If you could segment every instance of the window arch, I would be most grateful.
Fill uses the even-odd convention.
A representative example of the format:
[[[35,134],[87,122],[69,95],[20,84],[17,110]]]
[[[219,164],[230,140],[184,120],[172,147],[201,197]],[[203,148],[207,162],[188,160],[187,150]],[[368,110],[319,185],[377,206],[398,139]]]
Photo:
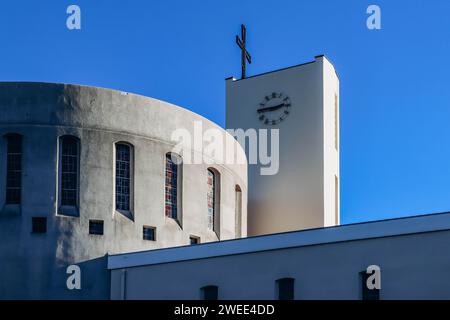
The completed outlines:
[[[165,216],[177,220],[181,226],[181,197],[182,175],[182,158],[177,154],[169,152],[165,157]]]
[[[80,154],[80,142],[78,138],[74,136],[66,135],[59,138],[59,148],[60,152],[59,159],[59,180],[60,178],[59,187],[59,208],[58,213],[68,215],[77,215],[78,213],[77,209],[79,204],[79,174],[80,166],[79,168]]]
[[[6,140],[7,144],[7,148],[6,171],[6,187],[5,204],[16,205],[21,204],[22,198],[21,194],[22,188],[22,143],[23,138],[22,135],[15,133],[9,133],[4,136]]]
[[[212,168],[207,168],[207,205],[208,225],[208,229],[214,231],[219,237],[220,227],[220,174],[216,169]]]
[[[133,192],[133,184],[134,164],[133,147],[131,144],[124,142],[119,142],[115,144],[115,209],[129,218],[132,218]]]

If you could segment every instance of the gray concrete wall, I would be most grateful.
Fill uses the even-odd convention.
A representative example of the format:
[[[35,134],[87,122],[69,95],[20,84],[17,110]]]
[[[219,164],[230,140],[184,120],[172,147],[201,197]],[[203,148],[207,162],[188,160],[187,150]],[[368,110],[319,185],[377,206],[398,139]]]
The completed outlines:
[[[212,122],[187,110],[159,100],[112,90],[73,85],[34,83],[0,83],[0,236],[0,298],[80,298],[80,292],[67,292],[65,284],[65,267],[70,264],[82,264],[82,270],[94,270],[103,275],[107,274],[102,265],[91,261],[105,255],[189,244],[189,235],[199,236],[202,242],[219,241],[216,233],[207,229],[206,174],[208,166],[215,168],[221,175],[220,240],[235,238],[235,186],[239,185],[243,193],[242,235],[246,236],[246,215],[247,171],[246,164],[224,164],[212,158],[213,164],[183,164],[182,201],[182,227],[172,219],[166,217],[164,212],[165,156],[175,146],[170,136],[175,129],[182,127],[192,133],[194,121],[200,121],[204,129],[215,128],[225,132]],[[58,215],[58,137],[66,134],[77,136],[81,141],[80,162],[80,194],[79,217]],[[134,221],[115,211],[114,201],[114,143],[124,141],[134,145]],[[18,133],[23,135],[23,146],[22,203],[19,212],[11,213],[5,205],[6,142],[2,135],[7,133]],[[100,280],[96,284],[86,285],[81,296],[85,298],[108,298],[108,281]],[[47,234],[31,234],[31,220],[32,216],[44,216],[48,218]],[[89,218],[104,220],[104,236],[88,235]],[[143,225],[157,227],[157,241],[143,241],[142,234]],[[238,152],[243,154],[242,150],[230,135],[225,135],[225,139],[233,140]]]
[[[295,278],[295,299],[361,299],[362,295],[360,277],[359,273],[373,264],[381,267],[381,299],[450,299],[450,255],[447,254],[450,241],[450,230],[442,231],[332,243],[209,258],[126,268],[125,299],[200,299],[200,288],[207,285],[217,285],[219,289],[219,299],[276,299],[275,281],[281,278],[290,277]],[[111,270],[111,297],[118,300],[122,297],[120,280],[123,275],[122,269]],[[262,244],[271,239],[261,239]],[[361,226],[360,231],[364,231],[367,227]]]

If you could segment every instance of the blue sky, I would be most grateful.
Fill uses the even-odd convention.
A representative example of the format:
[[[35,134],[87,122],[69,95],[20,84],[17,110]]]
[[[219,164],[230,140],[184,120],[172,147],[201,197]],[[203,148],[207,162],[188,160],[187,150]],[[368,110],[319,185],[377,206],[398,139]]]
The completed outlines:
[[[3,2],[0,6],[0,80],[63,82],[108,87],[155,97],[191,109],[223,126],[225,115],[224,78],[240,75],[240,54],[233,37],[240,32],[240,23],[246,23],[248,31],[248,46],[254,62],[248,69],[249,76],[313,60],[315,55],[324,54],[333,62],[340,76],[341,94],[341,221],[346,223],[446,211],[450,210],[450,58],[450,2],[446,0],[372,1],[351,0],[341,1],[229,0],[225,1],[187,0],[158,1],[88,0],[17,0]],[[382,12],[382,30],[371,31],[366,28],[366,8],[371,4],[380,5]],[[66,27],[66,9],[72,3],[81,7],[82,30],[70,32]]]

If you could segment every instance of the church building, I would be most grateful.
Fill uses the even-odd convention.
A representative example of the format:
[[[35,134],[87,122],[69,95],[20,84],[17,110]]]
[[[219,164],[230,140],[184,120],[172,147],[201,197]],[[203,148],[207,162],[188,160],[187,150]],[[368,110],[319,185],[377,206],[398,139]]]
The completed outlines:
[[[268,299],[450,299],[450,256],[445,254],[450,238],[450,213],[345,225],[340,225],[339,124],[339,78],[330,60],[322,55],[307,63],[250,77],[245,77],[245,61],[252,60],[245,48],[245,35],[237,41],[242,50],[243,70],[241,79],[225,79],[226,101],[226,130],[190,111],[160,100],[115,90],[75,85],[50,83],[0,82],[0,299]],[[174,139],[174,132],[196,137],[198,126],[221,137],[213,144],[230,146],[241,161],[226,161],[205,142],[179,145]],[[232,135],[232,130],[244,132],[244,139]],[[187,160],[196,157],[205,160],[199,163]],[[270,165],[262,155],[270,156]]]
[[[333,299],[368,300],[391,299],[450,299],[449,255],[443,255],[450,240],[450,213],[438,214],[345,225],[339,225],[339,79],[331,62],[325,56],[318,56],[311,62],[276,71],[237,80],[233,78],[226,79],[227,128],[279,130],[279,171],[271,176],[261,174],[264,163],[253,163],[250,147],[241,141],[246,152],[248,163],[248,238],[199,245],[109,256],[107,266],[111,273],[111,299],[124,300],[128,299],[281,300]]]
[[[107,281],[102,275],[106,270],[105,256],[109,255],[240,238],[247,236],[247,167],[243,150],[230,134],[212,122],[188,110],[159,100],[114,90],[93,87],[48,83],[1,82],[0,90],[0,238],[0,299],[70,299],[108,297]],[[179,128],[193,135],[196,125],[201,125],[204,131],[212,130],[219,133],[236,151],[244,161],[240,163],[224,163],[207,152],[206,148],[184,146],[178,151],[172,136]],[[80,266],[83,277],[83,290],[67,290],[67,268],[72,265]],[[185,162],[183,158],[195,153],[209,160],[201,163]]]

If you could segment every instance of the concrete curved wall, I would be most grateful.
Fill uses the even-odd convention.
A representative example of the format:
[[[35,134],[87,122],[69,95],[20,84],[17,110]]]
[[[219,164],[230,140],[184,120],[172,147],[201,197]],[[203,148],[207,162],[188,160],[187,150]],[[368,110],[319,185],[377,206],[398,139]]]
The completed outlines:
[[[165,154],[173,149],[175,142],[170,139],[174,130],[182,128],[193,135],[195,125],[200,123],[204,131],[213,128],[223,133],[224,140],[234,146],[241,157],[245,157],[242,148],[224,130],[201,116],[184,109],[159,100],[113,90],[73,85],[38,83],[0,83],[0,236],[1,267],[0,297],[39,298],[62,298],[60,290],[65,291],[66,265],[87,263],[87,270],[94,260],[105,255],[183,245],[188,245],[190,235],[199,237],[205,242],[235,238],[237,224],[242,226],[241,235],[246,236],[247,164],[225,164],[211,154],[206,156],[213,164],[182,164],[182,226],[172,219],[165,216],[164,209],[165,193]],[[58,138],[64,135],[73,135],[80,139],[79,217],[58,215]],[[125,141],[134,147],[134,201],[133,220],[115,211],[114,198],[114,144],[119,141]],[[9,132],[23,135],[22,201],[19,212],[11,211],[5,206],[6,140],[2,137]],[[220,239],[216,233],[207,228],[207,167],[213,167],[220,175]],[[43,234],[31,234],[31,221],[34,216],[47,216],[47,232]],[[235,189],[237,184],[242,191],[242,224],[235,223]],[[104,220],[104,236],[89,235],[88,228],[90,218]],[[142,226],[156,227],[156,241],[147,241],[142,238]],[[85,286],[91,286],[92,296],[101,297],[96,292],[102,288],[86,281]],[[202,146],[184,152],[205,154]],[[67,297],[76,297],[76,293],[67,291]],[[16,293],[10,288],[20,288]],[[54,297],[53,292],[60,292]]]

